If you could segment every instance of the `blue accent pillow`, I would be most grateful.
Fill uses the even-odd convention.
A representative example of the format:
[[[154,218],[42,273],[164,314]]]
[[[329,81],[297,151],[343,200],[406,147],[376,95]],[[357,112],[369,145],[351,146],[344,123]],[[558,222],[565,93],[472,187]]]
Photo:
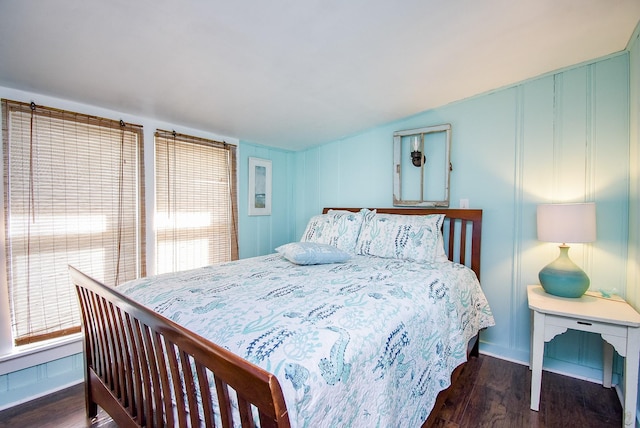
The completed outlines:
[[[351,258],[351,254],[336,247],[331,245],[313,242],[294,242],[277,247],[275,250],[290,262],[300,265],[305,265],[324,264],[345,262]]]

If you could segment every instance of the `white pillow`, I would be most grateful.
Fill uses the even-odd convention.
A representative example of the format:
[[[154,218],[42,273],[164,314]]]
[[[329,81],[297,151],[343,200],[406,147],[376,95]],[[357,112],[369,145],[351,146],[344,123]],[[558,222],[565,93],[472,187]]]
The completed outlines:
[[[311,242],[294,242],[277,247],[275,250],[288,260],[295,264],[302,265],[324,264],[345,262],[351,258],[350,254],[334,246],[327,244],[323,244]]]
[[[357,254],[400,259],[421,262],[431,262],[440,261],[444,252],[441,230],[444,219],[444,214],[436,214],[421,216],[411,215],[378,214],[365,217],[356,248]]]

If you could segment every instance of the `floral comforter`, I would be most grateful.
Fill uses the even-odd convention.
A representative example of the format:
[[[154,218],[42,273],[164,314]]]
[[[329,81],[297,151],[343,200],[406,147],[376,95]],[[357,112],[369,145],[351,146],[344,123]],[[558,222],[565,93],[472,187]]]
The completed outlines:
[[[491,311],[474,273],[466,267],[450,262],[428,264],[356,255],[346,263],[305,266],[296,265],[275,254],[186,271],[135,280],[118,287],[121,292],[191,330],[275,374],[280,381],[293,427],[417,427],[427,418],[439,392],[449,386],[451,372],[466,359],[467,341],[481,329],[495,324]]]

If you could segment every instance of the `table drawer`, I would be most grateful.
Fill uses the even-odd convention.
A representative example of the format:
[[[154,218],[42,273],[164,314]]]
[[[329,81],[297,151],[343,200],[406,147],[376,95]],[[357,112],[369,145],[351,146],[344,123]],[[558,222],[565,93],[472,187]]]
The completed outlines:
[[[549,326],[553,326],[566,328],[576,330],[605,334],[614,336],[625,337],[627,336],[627,326],[616,325],[603,322],[577,318],[571,318],[552,315],[546,315],[545,325]]]

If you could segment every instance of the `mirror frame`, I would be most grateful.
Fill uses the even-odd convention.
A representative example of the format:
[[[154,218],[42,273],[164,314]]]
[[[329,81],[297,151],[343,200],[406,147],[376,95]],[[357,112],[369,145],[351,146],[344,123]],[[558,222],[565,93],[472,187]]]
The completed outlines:
[[[398,131],[394,132],[393,136],[394,146],[394,183],[393,206],[432,207],[449,207],[450,193],[450,175],[452,170],[452,166],[450,157],[451,137],[451,124],[438,125],[406,130]],[[401,163],[402,145],[402,137],[411,136],[420,136],[420,141],[424,141],[424,135],[439,132],[445,132],[445,165],[444,190],[445,200],[406,200],[402,199],[402,179],[401,175],[402,171]],[[425,166],[423,163],[421,167],[422,172],[420,184],[422,197],[424,197],[424,170]],[[424,142],[422,148],[424,149]]]

